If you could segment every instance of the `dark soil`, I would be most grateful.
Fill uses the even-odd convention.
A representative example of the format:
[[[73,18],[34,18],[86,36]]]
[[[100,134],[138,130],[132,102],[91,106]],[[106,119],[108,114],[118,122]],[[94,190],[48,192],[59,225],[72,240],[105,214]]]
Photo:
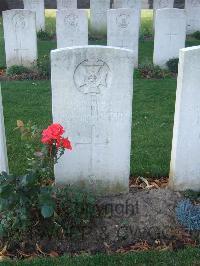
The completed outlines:
[[[31,256],[53,256],[62,255],[66,253],[77,254],[75,253],[86,252],[93,254],[100,252],[113,252],[123,250],[145,250],[162,248],[166,249],[166,247],[175,250],[185,247],[187,245],[195,245],[196,242],[192,240],[190,235],[184,231],[177,223],[175,215],[175,208],[178,202],[182,197],[180,193],[172,191],[168,189],[161,189],[141,190],[134,188],[132,192],[125,194],[100,198],[98,202],[99,217],[88,227],[83,230],[82,238],[76,239],[45,239],[41,240],[37,239],[30,239],[21,243],[13,243],[6,251],[10,257],[25,258]]]

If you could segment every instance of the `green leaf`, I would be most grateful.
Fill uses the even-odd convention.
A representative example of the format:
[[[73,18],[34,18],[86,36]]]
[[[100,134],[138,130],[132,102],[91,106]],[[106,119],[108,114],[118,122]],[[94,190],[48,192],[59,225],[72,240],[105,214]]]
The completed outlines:
[[[41,213],[44,218],[48,218],[52,216],[54,212],[54,210],[53,206],[45,205],[44,204],[41,208]]]
[[[8,198],[12,195],[13,191],[13,186],[12,186],[8,184],[9,185],[6,185],[0,186],[0,197],[3,198]]]

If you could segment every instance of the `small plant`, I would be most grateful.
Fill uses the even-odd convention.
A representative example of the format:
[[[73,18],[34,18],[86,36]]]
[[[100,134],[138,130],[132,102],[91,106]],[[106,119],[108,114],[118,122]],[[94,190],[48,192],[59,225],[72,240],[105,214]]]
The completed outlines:
[[[193,33],[192,36],[193,37],[198,40],[200,40],[200,31],[197,31]]]
[[[162,69],[158,66],[156,66],[150,63],[146,63],[148,64],[143,64],[138,67],[139,76],[143,78],[150,79],[162,79],[166,77],[169,77],[170,75],[169,71]]]
[[[200,204],[200,191],[186,190],[184,193],[184,195],[185,197],[190,199],[192,201],[199,202]]]
[[[58,124],[53,124],[41,132],[36,126],[29,123],[26,125],[21,121],[17,121],[17,127],[21,133],[22,139],[26,141],[27,153],[29,162],[27,172],[25,175],[17,177],[3,173],[0,176],[0,213],[1,217],[0,230],[0,237],[7,239],[22,239],[24,235],[27,235],[36,225],[45,222],[46,218],[50,222],[51,226],[55,225],[55,217],[56,205],[53,172],[53,165],[58,162],[59,158],[64,154],[65,149],[71,150],[72,149],[70,141],[62,136],[64,132],[64,130],[62,126]],[[47,229],[47,234],[49,233]]]
[[[31,71],[31,69],[23,66],[14,65],[12,66],[9,68],[8,67],[7,74],[9,76],[20,75],[25,74],[29,74]]]
[[[178,67],[179,59],[177,58],[173,58],[171,59],[167,62],[167,66],[170,72],[174,73],[178,73]]]
[[[140,38],[139,36],[140,40],[141,41],[145,41],[143,40],[148,39],[152,38],[152,30],[147,27],[143,27],[140,32]]]
[[[200,230],[200,205],[196,205],[192,203],[189,199],[185,199],[185,200],[180,201],[177,207],[176,208],[176,215],[179,222],[179,223],[187,229],[191,231],[196,230]]]
[[[56,193],[57,207],[57,215],[56,222],[61,226],[66,237],[76,237],[83,236],[85,230],[93,219],[97,216],[96,200],[93,194],[87,191],[81,191],[77,187],[67,186],[62,189],[58,189]]]
[[[48,55],[44,55],[44,56],[38,59],[37,62],[38,73],[40,77],[45,78],[49,78],[50,76],[51,68],[50,63],[50,59]]]
[[[20,242],[28,239],[49,238],[53,237],[62,238],[71,238],[83,236],[85,230],[90,224],[93,218],[97,216],[96,201],[95,197],[87,191],[80,191],[77,187],[69,186],[62,188],[56,188],[53,173],[53,167],[64,153],[66,149],[71,151],[72,147],[70,141],[63,137],[64,129],[60,124],[53,124],[42,131],[35,125],[30,122],[26,125],[21,121],[17,121],[17,126],[16,130],[20,130],[21,138],[25,143],[26,150],[25,153],[27,157],[28,163],[26,174],[18,177],[4,173],[0,174],[0,239],[3,243],[12,244],[13,241]]]
[[[53,38],[52,34],[49,33],[49,32],[42,30],[40,30],[37,34],[38,39],[45,41],[51,40]]]

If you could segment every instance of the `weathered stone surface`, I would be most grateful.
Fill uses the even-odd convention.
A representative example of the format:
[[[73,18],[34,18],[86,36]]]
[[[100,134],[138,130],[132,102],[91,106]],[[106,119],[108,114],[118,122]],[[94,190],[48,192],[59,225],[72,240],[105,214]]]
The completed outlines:
[[[108,11],[107,12],[107,19],[108,23],[107,30],[107,45],[130,49],[134,52],[134,66],[137,67],[138,65],[138,48],[139,38],[140,16],[140,8],[138,9],[124,8],[120,8],[118,9],[112,9]]]
[[[181,49],[180,52],[180,56],[178,80],[177,88],[176,101],[174,124],[171,159],[170,176],[170,183],[172,188],[179,190],[191,189],[196,190],[200,190],[200,158],[199,154],[200,144],[199,138],[200,134],[200,92],[199,88],[200,80],[200,46]]]
[[[132,113],[133,73],[133,53],[129,50],[111,47],[97,46],[86,46],[84,47],[66,48],[52,51],[51,55],[52,69],[52,89],[53,121],[60,123],[65,127],[74,147],[72,152],[66,152],[55,167],[55,176],[57,184],[77,184],[81,186],[90,186],[99,193],[105,194],[128,191],[130,168],[131,128]],[[118,152],[119,148],[119,139],[120,141],[120,157]]]
[[[178,9],[172,8],[174,9],[160,9],[156,11],[155,25],[154,48],[153,60],[154,64],[162,67],[166,67],[166,62],[170,59],[179,57],[179,50],[185,47],[186,31],[186,18],[184,10]]]
[[[107,30],[107,10],[111,9],[110,8],[110,0],[90,0],[90,20],[91,30],[94,35],[105,35]]]
[[[190,34],[194,33],[196,31],[200,31],[200,0],[186,0],[185,3],[185,7],[187,19],[187,33]]]
[[[57,9],[61,9],[72,8],[77,8],[77,0],[57,0]]]
[[[73,46],[79,46],[88,45],[88,19],[87,12],[86,10],[70,9],[64,9],[62,10],[57,10],[56,24],[57,42],[57,48],[61,48]]]
[[[45,30],[45,13],[44,0],[23,0],[24,4],[24,9],[30,10],[36,12],[36,25],[37,31],[44,30]]]
[[[29,67],[33,65],[33,64],[37,59],[37,36],[36,31],[35,14],[36,13],[28,10],[10,10],[3,12],[3,19],[4,35],[5,43],[6,61],[7,67],[14,65],[21,65]]]
[[[3,109],[2,99],[1,90],[1,85],[0,88],[0,173],[3,172],[9,172],[8,164],[7,151],[6,141],[5,132],[4,120]]]

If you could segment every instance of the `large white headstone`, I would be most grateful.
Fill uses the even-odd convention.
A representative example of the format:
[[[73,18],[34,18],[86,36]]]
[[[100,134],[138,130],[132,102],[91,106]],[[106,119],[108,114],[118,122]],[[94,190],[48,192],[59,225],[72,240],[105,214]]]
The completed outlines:
[[[174,9],[158,9],[156,12],[155,25],[154,48],[153,60],[154,64],[165,68],[167,60],[174,58],[178,58],[180,49],[185,47],[186,31],[186,18],[185,11],[181,9],[177,9],[173,8]]]
[[[37,31],[44,30],[45,30],[45,11],[44,0],[23,0],[24,4],[24,9],[27,9],[36,12],[36,25]]]
[[[194,33],[196,31],[200,31],[200,0],[186,0],[185,3],[185,7],[187,19],[187,33],[190,34]]]
[[[72,8],[77,8],[77,0],[57,0],[57,9],[61,9]]]
[[[107,10],[111,9],[110,8],[110,0],[90,0],[90,21],[91,29],[92,33],[98,35],[102,35],[106,34],[107,28]]]
[[[136,68],[138,64],[138,47],[139,37],[140,15],[140,11],[136,9],[125,8],[121,9],[110,9],[107,13],[107,45],[130,49],[133,50],[134,54],[134,64]]]
[[[114,0],[113,7],[114,9],[121,8],[128,8],[141,9],[141,0]]]
[[[189,189],[196,190],[200,190],[200,158],[199,154],[200,146],[200,46],[195,47],[180,49],[179,66],[179,70],[177,87],[176,100],[174,124],[170,172],[170,186],[177,190],[184,190]]]
[[[28,10],[16,10],[12,10],[4,11],[3,14],[4,39],[5,41],[6,63],[8,67],[15,65],[21,65],[29,67],[33,65],[37,59],[37,36],[36,31],[35,14],[36,13]]]
[[[2,99],[1,88],[1,84],[0,87],[0,173],[3,172],[9,173],[8,163],[7,152],[6,140],[5,131],[4,121],[3,108]]]
[[[87,46],[83,47],[65,48],[52,51],[51,56],[53,121],[62,124],[66,130],[72,142],[73,148],[72,152],[66,152],[59,162],[55,167],[55,173],[56,183],[61,185],[70,183],[88,186],[91,185],[98,190],[102,189],[102,193],[107,194],[107,193],[128,191],[129,184],[130,164],[131,134],[132,108],[133,80],[133,53],[129,50],[119,48],[102,46]]]
[[[87,12],[86,10],[76,9],[65,9],[61,10],[58,10],[57,13],[56,21],[57,43],[57,48],[61,48],[73,46],[79,46],[88,45],[88,21]]]

